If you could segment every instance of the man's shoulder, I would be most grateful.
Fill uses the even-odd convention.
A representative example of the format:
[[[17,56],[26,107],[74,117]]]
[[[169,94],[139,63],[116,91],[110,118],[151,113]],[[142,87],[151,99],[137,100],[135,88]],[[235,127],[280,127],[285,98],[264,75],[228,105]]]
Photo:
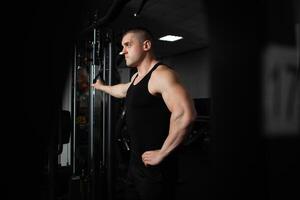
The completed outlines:
[[[159,75],[164,75],[162,76],[166,75],[175,74],[175,70],[171,67],[168,65],[164,64],[160,64],[157,68],[157,69],[153,71],[154,74]]]
[[[153,71],[153,77],[159,78],[164,77],[176,77],[177,75],[175,70],[171,67],[165,64],[160,64],[157,68],[157,69]]]
[[[157,84],[164,84],[177,82],[178,78],[178,76],[176,72],[170,67],[166,65],[163,64],[159,66],[158,67],[156,70],[154,70],[151,76],[152,81],[156,83]]]

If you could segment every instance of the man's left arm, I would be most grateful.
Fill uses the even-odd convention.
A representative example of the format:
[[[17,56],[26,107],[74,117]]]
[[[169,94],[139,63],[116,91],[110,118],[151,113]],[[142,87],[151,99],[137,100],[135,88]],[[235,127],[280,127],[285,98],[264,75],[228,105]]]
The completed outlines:
[[[196,117],[196,112],[192,100],[187,91],[184,87],[180,82],[177,75],[172,71],[162,71],[155,83],[159,88],[161,94],[167,106],[171,113],[170,122],[170,126],[168,135],[162,146],[162,148],[158,150],[149,151],[145,152],[142,156],[143,161],[145,165],[156,165],[158,164],[177,147],[180,145],[188,132],[189,129]]]

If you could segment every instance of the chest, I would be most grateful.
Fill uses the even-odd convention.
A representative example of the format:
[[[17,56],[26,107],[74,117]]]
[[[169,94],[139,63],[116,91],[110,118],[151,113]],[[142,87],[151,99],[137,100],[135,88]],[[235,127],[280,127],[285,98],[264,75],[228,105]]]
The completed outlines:
[[[133,89],[134,88],[138,88],[141,84],[143,88],[144,89],[148,90],[149,93],[154,96],[160,96],[159,91],[156,84],[155,83],[151,77],[151,76],[146,75],[148,76],[141,77],[139,76],[135,78],[132,84]]]
[[[136,85],[135,82],[130,86],[127,92],[126,101],[127,106],[129,106],[133,108],[147,107],[150,108],[157,105],[161,104],[163,100],[162,101],[162,97],[158,94],[153,92],[153,85],[150,81],[146,81],[143,79],[144,80],[140,80]]]

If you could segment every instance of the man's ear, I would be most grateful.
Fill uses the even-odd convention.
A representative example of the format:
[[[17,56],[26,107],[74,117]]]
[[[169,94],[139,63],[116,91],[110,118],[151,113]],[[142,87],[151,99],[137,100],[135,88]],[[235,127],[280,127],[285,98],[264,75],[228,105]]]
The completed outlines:
[[[145,40],[143,44],[143,47],[145,51],[149,51],[151,49],[152,45],[150,40]]]

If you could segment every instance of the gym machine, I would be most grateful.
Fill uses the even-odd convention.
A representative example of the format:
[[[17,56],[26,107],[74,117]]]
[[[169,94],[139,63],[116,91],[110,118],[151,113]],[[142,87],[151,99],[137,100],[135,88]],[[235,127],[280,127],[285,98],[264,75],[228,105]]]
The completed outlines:
[[[116,171],[118,166],[115,164],[116,160],[116,143],[121,140],[116,137],[116,131],[121,128],[115,126],[121,122],[117,121],[118,115],[124,116],[121,107],[122,101],[114,98],[107,94],[90,87],[91,83],[96,82],[97,79],[101,79],[105,84],[110,85],[119,83],[120,79],[116,66],[116,60],[119,56],[116,50],[114,31],[106,26],[117,9],[121,8],[118,3],[108,13],[105,17],[97,20],[97,12],[94,16],[94,20],[91,25],[81,33],[74,47],[74,60],[72,74],[72,118],[73,130],[71,140],[71,154],[72,176],[70,182],[69,195],[69,199],[91,200],[100,199],[116,200]]]

